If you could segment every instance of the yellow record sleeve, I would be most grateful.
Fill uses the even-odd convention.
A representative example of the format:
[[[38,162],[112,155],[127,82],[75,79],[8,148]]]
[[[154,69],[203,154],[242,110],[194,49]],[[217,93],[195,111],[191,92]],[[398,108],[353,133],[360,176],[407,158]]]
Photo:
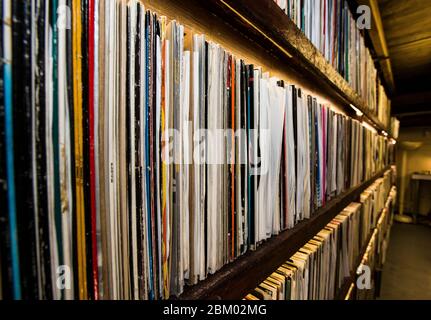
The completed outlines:
[[[83,178],[83,130],[82,125],[83,119],[82,108],[83,92],[82,71],[82,45],[81,41],[82,27],[81,0],[75,0],[72,2],[73,10],[73,19],[72,26],[73,42],[72,46],[73,50],[73,87],[74,119],[75,160],[76,190],[76,205],[75,203],[76,213],[77,251],[78,271],[79,299],[84,300],[88,298],[87,293],[86,251],[85,234],[85,218],[84,201]]]

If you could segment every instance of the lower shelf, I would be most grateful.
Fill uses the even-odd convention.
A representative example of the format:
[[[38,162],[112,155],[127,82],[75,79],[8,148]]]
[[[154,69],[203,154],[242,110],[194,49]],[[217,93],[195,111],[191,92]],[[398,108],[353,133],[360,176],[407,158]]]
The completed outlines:
[[[355,282],[356,278],[356,272],[360,265],[370,243],[375,229],[372,229],[366,241],[364,246],[361,250],[359,255],[356,260],[355,266],[356,266],[354,270],[352,270],[351,275],[345,279],[342,285],[338,291],[336,295],[336,300],[344,300],[348,292],[351,285]],[[376,286],[376,295],[379,295],[380,289],[380,283],[381,271],[376,271],[378,278],[375,282]],[[386,209],[384,208],[380,213],[376,221],[378,221]]]
[[[373,183],[377,179],[381,177],[391,166],[387,166],[371,178],[357,186],[347,191],[330,201],[322,208],[317,211],[311,219],[305,220],[297,224],[294,228],[285,231],[265,242],[254,251],[250,251],[233,262],[226,265],[214,274],[208,276],[208,278],[193,286],[186,287],[184,292],[178,299],[191,300],[201,299],[222,300],[236,300],[241,299],[261,282],[278,267],[292,256],[296,252],[347,206],[352,202],[357,201],[361,193]]]

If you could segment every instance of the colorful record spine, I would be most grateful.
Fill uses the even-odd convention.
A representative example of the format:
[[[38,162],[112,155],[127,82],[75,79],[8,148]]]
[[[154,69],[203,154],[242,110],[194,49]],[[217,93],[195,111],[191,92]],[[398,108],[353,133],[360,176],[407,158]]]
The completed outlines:
[[[236,190],[235,189],[235,164],[238,159],[234,156],[236,155],[235,150],[236,150],[235,143],[235,131],[236,129],[235,124],[236,90],[235,92],[236,85],[235,81],[236,73],[236,59],[231,56],[230,66],[231,74],[230,80],[231,94],[230,108],[231,114],[230,113],[231,133],[230,163],[231,185],[230,184],[231,192],[230,206],[231,210],[231,231],[230,229],[231,234],[230,261],[234,260],[236,256],[236,238],[238,237],[237,230],[236,217],[237,213],[235,203]]]
[[[31,32],[31,2],[13,2],[13,61],[20,62],[12,64],[13,88],[21,88],[13,93],[14,117],[14,128],[22,128],[14,132],[15,172],[15,179],[16,193],[21,198],[16,203],[20,253],[21,283],[22,299],[34,298],[38,296],[36,263],[37,257],[35,230],[34,200],[32,160],[33,146],[30,142],[33,136],[32,127],[34,112],[32,108],[32,87]]]
[[[88,98],[89,132],[89,162],[90,186],[91,230],[91,244],[92,276],[93,298],[97,301],[99,298],[98,272],[97,241],[97,236],[96,197],[96,183],[95,160],[95,109],[94,96],[97,89],[95,86],[95,61],[96,57],[94,52],[95,48],[95,0],[89,0],[88,7],[88,64],[88,82],[89,94]]]
[[[3,21],[0,24],[0,263],[0,299],[12,299],[12,285],[10,272],[11,268],[10,251],[10,243],[8,214],[7,197],[7,182],[6,161],[5,128],[5,116],[4,93],[3,60],[4,62],[3,33]],[[3,20],[3,5],[0,5],[0,16]]]
[[[72,4],[73,12],[72,32],[73,34],[73,55],[74,79],[73,84],[74,96],[74,122],[75,128],[74,132],[75,148],[76,201],[76,212],[77,252],[78,268],[79,290],[79,299],[85,300],[88,296],[87,291],[87,275],[85,229],[85,205],[83,180],[84,176],[83,161],[83,93],[82,74],[82,29],[83,25],[82,23],[81,0],[73,0]]]
[[[57,239],[59,251],[59,265],[63,265],[62,256],[62,247],[61,218],[62,214],[61,209],[61,200],[59,164],[60,158],[60,154],[58,136],[59,138],[58,103],[59,98],[58,87],[58,27],[57,18],[58,0],[52,0],[51,21],[51,26],[53,34],[52,39],[53,72],[52,79],[54,84],[53,89],[53,116],[52,133],[53,139],[54,161],[54,177],[55,199],[55,219]]]
[[[70,278],[70,285],[62,288],[63,299],[70,300],[74,298],[73,267],[73,228],[72,218],[73,208],[72,178],[71,172],[72,168],[72,160],[71,131],[72,123],[71,125],[68,77],[69,73],[68,66],[68,49],[67,36],[68,30],[67,19],[57,21],[58,35],[58,125],[59,160],[61,207],[62,254],[61,259],[63,260],[62,264],[66,267],[69,272]],[[59,0],[58,12],[63,14],[67,11],[66,0]]]
[[[3,68],[4,90],[5,118],[5,130],[6,160],[8,201],[9,223],[11,242],[12,275],[13,283],[13,299],[21,299],[21,278],[20,273],[19,250],[18,240],[17,219],[16,205],[15,184],[14,155],[14,138],[13,115],[13,107],[12,96],[13,92],[12,75],[12,0],[3,0],[3,27],[4,63]]]
[[[169,41],[165,40],[162,46],[162,63],[161,108],[161,122],[162,142],[161,146],[162,152],[162,173],[161,171],[162,181],[161,191],[162,197],[161,207],[162,213],[162,264],[163,292],[162,297],[166,299],[169,298],[169,282],[168,249],[169,244],[167,234],[169,221],[168,212],[168,201],[169,197],[168,190],[168,167],[167,163],[169,155],[165,150],[167,150],[168,138],[165,134],[165,130],[167,130],[168,124],[169,92],[166,91],[169,87],[169,59]]]
[[[151,29],[151,14],[148,10],[145,18],[145,43],[146,49],[145,53],[146,59],[146,79],[145,83],[146,87],[146,97],[147,95],[145,110],[146,110],[145,125],[145,149],[146,178],[147,216],[147,235],[149,244],[148,248],[149,256],[149,296],[151,299],[155,299],[154,286],[154,263],[155,258],[153,255],[153,245],[154,240],[152,236],[153,234],[153,214],[151,198],[153,196],[151,190],[151,160],[150,153],[151,155],[150,134],[150,125],[151,121],[150,116],[150,109],[151,99],[149,99],[151,87],[150,85],[151,79],[151,62],[150,58],[151,54],[150,43]]]
[[[93,258],[93,227],[92,220],[94,216],[92,210],[91,175],[90,168],[91,164],[90,155],[90,115],[89,117],[90,109],[89,96],[94,93],[94,88],[90,88],[89,82],[90,66],[89,50],[91,46],[90,43],[89,25],[90,21],[89,14],[89,0],[81,0],[81,22],[82,26],[81,31],[81,63],[82,99],[82,142],[83,192],[84,210],[83,215],[85,242],[85,262],[86,286],[88,299],[94,299]]]

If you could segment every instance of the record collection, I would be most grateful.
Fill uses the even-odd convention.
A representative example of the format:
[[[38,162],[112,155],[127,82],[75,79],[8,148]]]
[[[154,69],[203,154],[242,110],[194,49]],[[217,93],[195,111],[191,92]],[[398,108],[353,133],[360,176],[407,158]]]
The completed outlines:
[[[382,266],[387,246],[391,221],[391,213],[396,195],[396,190],[394,186],[390,192],[386,180],[389,181],[393,171],[386,171],[385,177],[376,182],[379,186],[376,197],[372,202],[371,206],[379,207],[380,218],[374,227],[365,226],[368,230],[366,242],[362,239],[360,229],[364,230],[363,219],[363,203],[352,203],[347,207],[287,261],[243,299],[247,300],[331,300],[337,298],[344,283],[351,275],[355,269],[360,276],[365,265],[373,271],[377,265]],[[381,207],[378,198],[384,195],[388,196],[386,202]],[[362,248],[366,248],[365,253],[359,265],[357,265]],[[347,296],[354,295],[351,288]]]
[[[259,67],[234,56],[219,45],[173,21],[148,10],[137,0],[100,1],[96,0],[41,0],[21,1],[3,0],[1,32],[0,123],[0,297],[6,299],[165,299],[182,294],[185,285],[193,285],[269,238],[312,216],[325,203],[369,178],[389,164],[389,140],[367,126],[333,110],[298,86],[273,77]],[[345,213],[319,241],[331,250],[325,239],[331,239],[354,218]],[[312,297],[328,297],[333,293],[317,291]],[[306,297],[302,290],[296,297]]]
[[[375,114],[384,125],[388,125],[391,105],[380,79],[371,54],[365,43],[364,37],[357,25],[357,19],[352,13],[347,0],[274,0],[279,6],[322,54],[327,60],[362,98],[370,112]]]
[[[354,259],[359,255],[359,242],[355,230],[359,230],[359,218],[361,205],[357,203],[352,203],[336,217],[322,230],[287,261],[248,295],[244,299],[251,300],[323,300],[334,299],[338,290],[341,286],[345,277],[349,276],[354,267]]]

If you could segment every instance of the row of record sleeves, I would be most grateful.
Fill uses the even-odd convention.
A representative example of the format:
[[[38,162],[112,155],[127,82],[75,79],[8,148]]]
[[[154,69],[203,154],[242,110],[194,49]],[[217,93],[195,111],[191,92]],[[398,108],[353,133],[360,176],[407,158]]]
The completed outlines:
[[[352,273],[358,271],[361,275],[365,265],[374,271],[378,260],[382,266],[387,244],[393,205],[396,198],[396,190],[394,186],[391,190],[391,182],[395,172],[391,169],[386,172],[383,177],[378,179],[367,189],[361,194],[359,203],[353,202],[348,206],[281,266],[244,298],[246,300],[331,300],[339,298],[340,290],[345,287],[345,281],[351,279]],[[365,248],[366,248],[364,259],[360,260]],[[357,297],[361,297],[360,289]],[[368,287],[367,293],[372,289]]]
[[[371,177],[389,164],[394,145],[365,125],[333,110],[299,87],[273,77],[256,65],[249,64],[200,34],[195,34],[176,21],[171,21],[148,10],[139,1],[45,0],[20,1],[4,0],[1,10],[2,59],[0,89],[0,297],[7,299],[164,299],[181,294],[185,285],[193,285],[266,240],[310,217],[330,200]],[[58,12],[69,12],[70,19],[55,20]]]
[[[356,271],[356,281],[353,281],[346,295],[345,300],[374,300],[377,296],[378,298],[381,278],[377,275],[381,274],[386,258],[391,231],[391,227],[393,223],[394,209],[397,194],[396,187],[392,187],[392,188],[385,204],[385,209],[382,213],[373,232],[361,262]],[[359,277],[364,275],[367,266],[371,271],[369,279],[359,279]]]
[[[363,32],[366,26],[362,26],[366,20],[362,18],[357,18],[358,14],[352,14],[352,9],[348,0],[274,0],[278,5],[323,55],[326,59],[364,100],[367,107],[385,126],[389,126],[391,103],[383,86],[370,50],[366,45]]]

